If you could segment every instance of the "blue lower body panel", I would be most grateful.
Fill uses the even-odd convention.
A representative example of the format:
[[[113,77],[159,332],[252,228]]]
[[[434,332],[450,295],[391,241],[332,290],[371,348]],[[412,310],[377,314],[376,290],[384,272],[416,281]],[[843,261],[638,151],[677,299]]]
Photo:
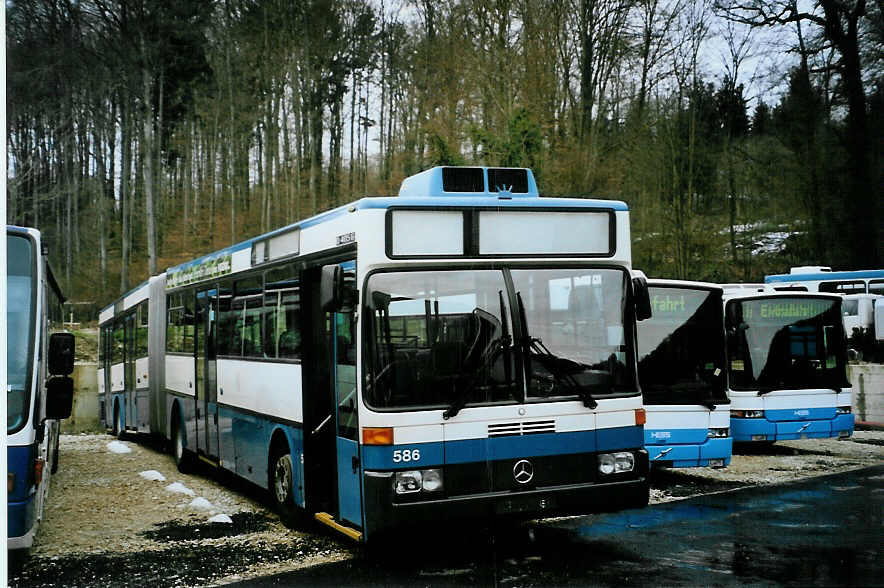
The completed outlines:
[[[36,514],[35,495],[33,495],[26,500],[19,502],[9,502],[7,506],[8,528],[8,537],[10,541],[10,547],[14,547],[14,539],[25,537],[33,529],[36,524]]]
[[[731,418],[731,430],[734,441],[740,442],[763,441],[776,441],[812,438],[850,437],[854,430],[854,414],[842,414],[830,419],[794,421],[770,421],[765,418]]]
[[[657,463],[664,464],[669,467],[708,467],[711,460],[721,460],[716,465],[726,466],[730,464],[732,453],[732,438],[711,438],[702,443],[684,444],[646,444],[645,448],[648,452],[651,465]]]

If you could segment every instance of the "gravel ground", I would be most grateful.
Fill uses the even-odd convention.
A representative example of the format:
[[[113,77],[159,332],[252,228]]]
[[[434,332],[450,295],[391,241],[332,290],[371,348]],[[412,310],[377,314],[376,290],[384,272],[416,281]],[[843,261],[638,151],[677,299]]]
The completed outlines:
[[[116,440],[108,435],[62,435],[59,472],[53,477],[49,501],[28,565],[17,576],[10,572],[11,586],[193,586],[214,585],[352,558],[359,552],[356,546],[315,526],[299,532],[286,528],[268,508],[264,491],[223,474],[199,470],[193,475],[179,474],[171,458],[157,446],[128,439],[121,441],[130,453],[113,453],[108,446]],[[737,447],[731,465],[726,469],[654,470],[652,481],[652,504],[745,486],[767,485],[881,464],[884,459],[884,432],[857,431],[852,439],[784,442],[756,449]],[[150,480],[139,474],[151,470],[164,475],[165,481]],[[193,492],[193,496],[166,489],[176,482]],[[231,523],[209,522],[210,516],[229,515]]]

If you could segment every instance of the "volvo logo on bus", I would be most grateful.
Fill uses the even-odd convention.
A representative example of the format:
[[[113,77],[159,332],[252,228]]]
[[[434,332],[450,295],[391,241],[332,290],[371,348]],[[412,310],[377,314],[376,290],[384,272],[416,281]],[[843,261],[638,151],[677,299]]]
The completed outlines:
[[[533,466],[530,461],[524,459],[517,462],[516,463],[513,468],[513,475],[516,482],[523,485],[528,483],[532,480],[534,475]]]

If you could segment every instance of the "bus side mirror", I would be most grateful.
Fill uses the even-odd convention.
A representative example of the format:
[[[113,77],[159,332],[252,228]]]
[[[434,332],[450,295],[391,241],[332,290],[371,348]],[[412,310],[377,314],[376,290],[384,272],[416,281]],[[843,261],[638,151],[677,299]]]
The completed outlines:
[[[57,376],[65,376],[69,375],[73,372],[74,362],[75,336],[70,333],[59,332],[51,334],[49,340],[48,363],[48,370],[50,375]]]
[[[652,314],[652,310],[648,286],[646,278],[642,277],[632,277],[636,320],[640,321],[651,318]]]
[[[73,394],[73,380],[65,376],[50,378],[46,384],[47,389],[46,404],[46,419],[59,420],[69,418],[72,412]]]
[[[344,288],[343,277],[343,272],[340,266],[336,264],[322,266],[320,289],[320,302],[322,311],[327,312],[335,312],[340,309],[342,302],[342,296]]]

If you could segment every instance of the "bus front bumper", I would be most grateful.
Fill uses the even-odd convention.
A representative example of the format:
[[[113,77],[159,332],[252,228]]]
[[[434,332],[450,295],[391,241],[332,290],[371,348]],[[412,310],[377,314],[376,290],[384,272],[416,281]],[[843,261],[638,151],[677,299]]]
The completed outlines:
[[[646,445],[651,465],[657,464],[661,466],[678,468],[689,467],[723,467],[729,465],[732,457],[732,438],[710,438],[700,444],[680,444]]]
[[[390,472],[367,472],[363,479],[364,503],[370,507],[365,514],[367,540],[380,533],[393,528],[427,524],[442,526],[466,519],[489,519],[498,517],[516,519],[542,518],[551,516],[589,514],[645,507],[649,499],[648,460],[646,451],[637,451],[638,458],[634,471],[629,474],[614,474],[609,481],[542,487],[516,491],[501,491],[407,502],[395,502]]]
[[[7,506],[7,525],[8,541],[7,546],[8,550],[19,549],[26,549],[32,546],[36,529],[36,522],[35,497],[32,495],[29,499],[21,502],[9,502]]]
[[[735,442],[769,441],[776,441],[815,438],[850,437],[854,430],[854,414],[840,414],[831,419],[799,421],[770,421],[765,418],[731,418],[731,433]]]

